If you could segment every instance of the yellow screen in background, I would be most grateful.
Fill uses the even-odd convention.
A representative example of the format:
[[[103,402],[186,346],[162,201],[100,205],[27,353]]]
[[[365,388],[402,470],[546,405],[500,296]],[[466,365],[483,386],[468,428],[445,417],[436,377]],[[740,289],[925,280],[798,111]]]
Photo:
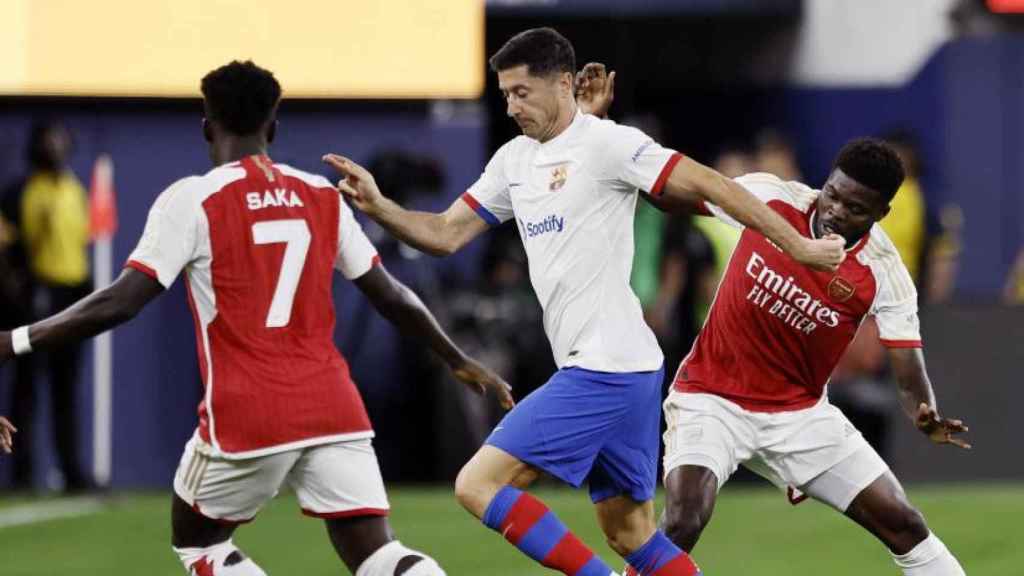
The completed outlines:
[[[484,88],[484,0],[0,0],[0,95],[135,96],[198,97],[200,80],[206,72],[233,59],[250,59],[273,72],[282,83],[286,97],[329,98],[476,98]]]

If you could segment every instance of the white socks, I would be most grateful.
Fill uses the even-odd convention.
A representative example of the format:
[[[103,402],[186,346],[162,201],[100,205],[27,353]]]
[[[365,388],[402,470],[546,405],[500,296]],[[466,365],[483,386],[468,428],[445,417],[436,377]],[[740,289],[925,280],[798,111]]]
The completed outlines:
[[[241,553],[230,539],[224,542],[205,548],[174,548],[190,576],[268,576],[251,558],[245,558],[242,562],[224,564],[235,551]]]
[[[446,576],[445,572],[434,560],[425,554],[405,547],[399,541],[395,540],[381,547],[362,563],[356,572],[355,576],[394,576],[396,567],[401,560],[407,556],[419,556],[423,558],[404,572],[402,576]]]
[[[903,555],[893,555],[894,562],[903,572],[904,576],[966,576],[963,569],[939,538],[930,533],[927,538],[916,546],[909,552]]]

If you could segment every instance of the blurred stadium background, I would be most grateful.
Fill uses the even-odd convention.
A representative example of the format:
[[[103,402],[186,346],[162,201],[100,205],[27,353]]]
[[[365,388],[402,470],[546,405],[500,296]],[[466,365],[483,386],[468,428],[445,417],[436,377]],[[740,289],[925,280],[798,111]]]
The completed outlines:
[[[613,119],[641,126],[664,143],[732,175],[759,169],[820,186],[840,145],[851,136],[874,135],[894,140],[916,168],[887,222],[918,280],[926,354],[941,408],[971,425],[969,453],[928,445],[899,414],[893,389],[870,337],[857,342],[834,378],[833,396],[884,455],[932,524],[971,574],[1023,574],[1019,519],[1024,512],[1024,467],[1017,416],[1024,399],[1024,73],[1024,0],[643,0],[447,0],[443,2],[206,0],[168,2],[4,0],[0,4],[0,189],[24,179],[30,127],[41,121],[60,120],[72,136],[69,166],[101,205],[103,181],[94,171],[98,157],[110,157],[119,225],[108,246],[98,237],[92,265],[101,283],[109,257],[115,272],[135,245],[154,197],[176,178],[210,169],[200,130],[199,77],[232,58],[250,58],[275,72],[286,90],[273,159],[327,175],[318,158],[331,150],[370,165],[383,189],[404,204],[440,210],[474,181],[492,152],[515,133],[485,59],[510,36],[527,27],[554,25],[574,43],[579,65],[599,60],[618,72]],[[181,573],[169,546],[169,490],[174,468],[194,425],[200,391],[191,316],[180,283],[102,345],[85,347],[71,413],[53,412],[45,355],[36,359],[31,427],[30,477],[15,479],[12,457],[0,457],[0,575]],[[453,476],[501,415],[495,404],[465,394],[421,348],[400,339],[349,284],[337,282],[338,343],[350,361],[378,433],[375,443],[392,496],[394,523],[404,541],[433,553],[452,574],[526,574],[540,572],[459,509],[449,491]],[[399,245],[369,222],[365,225],[390,270],[420,293],[463,347],[506,375],[520,397],[542,383],[554,369],[514,229],[497,230],[454,257],[437,261]],[[777,491],[742,475],[728,487],[696,555],[709,574],[880,574],[894,571],[884,550],[846,520],[813,503],[792,509]],[[633,281],[674,370],[699,325],[731,240],[707,223],[669,219],[640,206]],[[283,495],[237,538],[270,573],[343,574],[319,523],[299,517],[290,496]],[[67,496],[52,431],[54,418],[72,421],[77,464],[107,490]],[[585,495],[549,487],[548,498],[589,544],[603,546]],[[0,414],[12,414],[15,367],[0,368]],[[6,301],[0,321],[12,323],[16,305]]]

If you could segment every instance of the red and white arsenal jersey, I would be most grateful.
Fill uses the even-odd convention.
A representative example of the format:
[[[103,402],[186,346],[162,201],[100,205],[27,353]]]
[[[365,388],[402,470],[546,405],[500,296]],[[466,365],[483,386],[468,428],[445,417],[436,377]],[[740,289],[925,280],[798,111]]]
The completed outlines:
[[[889,347],[920,347],[916,289],[892,242],[876,223],[864,238],[848,250],[847,258],[836,273],[814,271],[797,263],[757,231],[745,229],[730,261],[703,330],[676,374],[675,388],[682,392],[701,392],[719,395],[751,411],[771,412],[797,410],[811,406],[820,400],[829,376],[867,314],[875,315],[883,344]],[[811,224],[819,192],[797,182],[785,182],[770,174],[750,174],[736,180],[783,217],[804,236],[813,237]],[[708,211],[727,223],[741,226],[716,206],[707,205]]]
[[[186,270],[186,287],[195,322],[199,364],[205,395],[198,409],[200,437],[225,457],[250,457],[317,444],[372,436],[372,429],[361,398],[349,374],[348,365],[332,342],[336,317],[331,294],[334,268],[351,280],[368,272],[379,257],[337,191],[325,178],[273,163],[265,156],[254,156],[220,166],[205,175],[183,178],[163,192],[152,207],[142,238],[126,265],[149,275],[168,288],[182,270]]]

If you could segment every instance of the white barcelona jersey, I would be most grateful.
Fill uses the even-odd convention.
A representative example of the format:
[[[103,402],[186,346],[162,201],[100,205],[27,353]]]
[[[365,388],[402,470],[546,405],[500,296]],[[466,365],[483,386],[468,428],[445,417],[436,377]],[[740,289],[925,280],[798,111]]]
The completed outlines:
[[[573,366],[604,372],[633,372],[658,370],[664,361],[654,335],[644,321],[641,306],[629,284],[634,250],[634,215],[639,189],[657,196],[680,155],[661,146],[639,130],[578,113],[569,128],[545,144],[521,135],[498,149],[479,179],[462,197],[489,224],[496,225],[514,218],[528,257],[531,281],[544,312],[544,324],[558,368]]]

